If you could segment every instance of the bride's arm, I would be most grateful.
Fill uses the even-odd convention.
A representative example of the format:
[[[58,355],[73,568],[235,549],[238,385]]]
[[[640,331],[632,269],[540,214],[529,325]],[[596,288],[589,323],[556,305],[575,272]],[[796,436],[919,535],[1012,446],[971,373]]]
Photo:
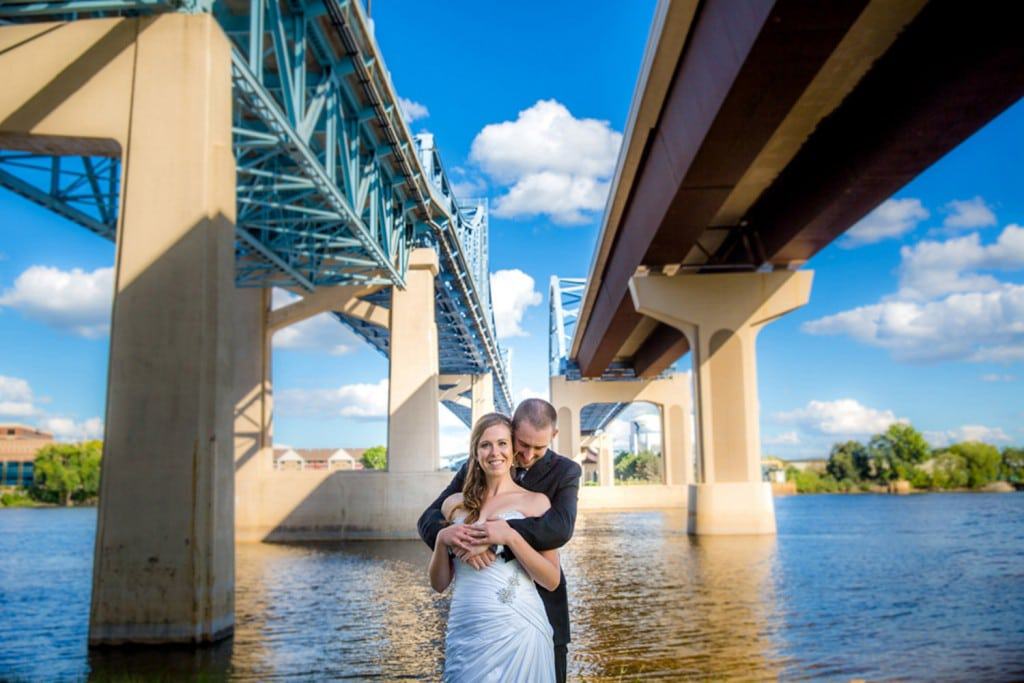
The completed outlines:
[[[448,552],[448,537],[453,527],[448,526],[441,530],[437,535],[429,567],[430,586],[436,591],[440,593],[444,592],[451,583],[453,570],[452,560]]]
[[[444,592],[451,583],[453,572],[453,562],[449,551],[455,527],[447,526],[440,530],[436,535],[429,568],[430,583],[436,592]],[[445,522],[450,522],[458,505],[462,503],[462,493],[456,493],[447,497],[440,506]]]
[[[524,568],[534,581],[548,591],[554,591],[559,585],[561,581],[561,574],[558,551],[554,550],[539,552],[527,543],[523,537],[503,520],[497,520],[488,524],[501,524],[507,528],[504,544],[508,546]]]

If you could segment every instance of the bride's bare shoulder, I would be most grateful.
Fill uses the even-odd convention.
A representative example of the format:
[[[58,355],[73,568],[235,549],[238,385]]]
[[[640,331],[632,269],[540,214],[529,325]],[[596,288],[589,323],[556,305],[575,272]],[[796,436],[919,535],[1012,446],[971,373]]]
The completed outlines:
[[[543,515],[551,506],[550,501],[545,494],[530,491],[526,491],[524,497],[524,507],[529,508],[523,512],[532,517],[537,517]]]
[[[463,505],[463,495],[460,491],[447,497],[443,502],[441,508],[442,514],[446,520],[451,521],[456,510]]]

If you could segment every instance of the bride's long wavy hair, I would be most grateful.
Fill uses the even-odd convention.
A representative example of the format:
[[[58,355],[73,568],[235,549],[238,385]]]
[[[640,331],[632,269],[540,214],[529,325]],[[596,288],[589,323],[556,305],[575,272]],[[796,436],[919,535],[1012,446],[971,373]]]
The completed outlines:
[[[508,428],[511,442],[513,426],[511,419],[499,413],[490,413],[481,417],[474,425],[471,433],[470,448],[467,463],[467,471],[462,491],[463,499],[461,507],[467,511],[466,523],[472,523],[478,520],[487,490],[486,476],[477,458],[477,451],[479,443],[485,431],[497,425],[504,425]]]

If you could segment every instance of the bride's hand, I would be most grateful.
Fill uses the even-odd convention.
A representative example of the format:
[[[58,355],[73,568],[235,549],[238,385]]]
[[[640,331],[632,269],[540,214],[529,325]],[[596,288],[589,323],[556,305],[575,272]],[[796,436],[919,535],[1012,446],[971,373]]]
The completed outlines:
[[[438,539],[447,546],[457,550],[467,551],[483,541],[483,530],[473,525],[458,524],[446,527],[439,532]]]
[[[486,538],[483,542],[488,544],[497,545],[509,545],[512,537],[515,532],[504,519],[497,517],[490,517],[486,522],[482,524],[482,528],[487,534]]]

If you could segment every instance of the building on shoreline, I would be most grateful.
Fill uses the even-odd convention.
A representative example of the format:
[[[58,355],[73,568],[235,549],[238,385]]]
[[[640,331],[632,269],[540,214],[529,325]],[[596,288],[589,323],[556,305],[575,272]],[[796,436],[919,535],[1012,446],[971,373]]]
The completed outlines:
[[[275,470],[363,470],[364,466],[361,461],[362,454],[368,449],[362,448],[314,448],[310,449],[279,447],[274,449],[273,460]]]
[[[29,486],[33,483],[35,457],[40,448],[54,443],[53,434],[25,425],[13,423],[0,424],[0,486]]]

